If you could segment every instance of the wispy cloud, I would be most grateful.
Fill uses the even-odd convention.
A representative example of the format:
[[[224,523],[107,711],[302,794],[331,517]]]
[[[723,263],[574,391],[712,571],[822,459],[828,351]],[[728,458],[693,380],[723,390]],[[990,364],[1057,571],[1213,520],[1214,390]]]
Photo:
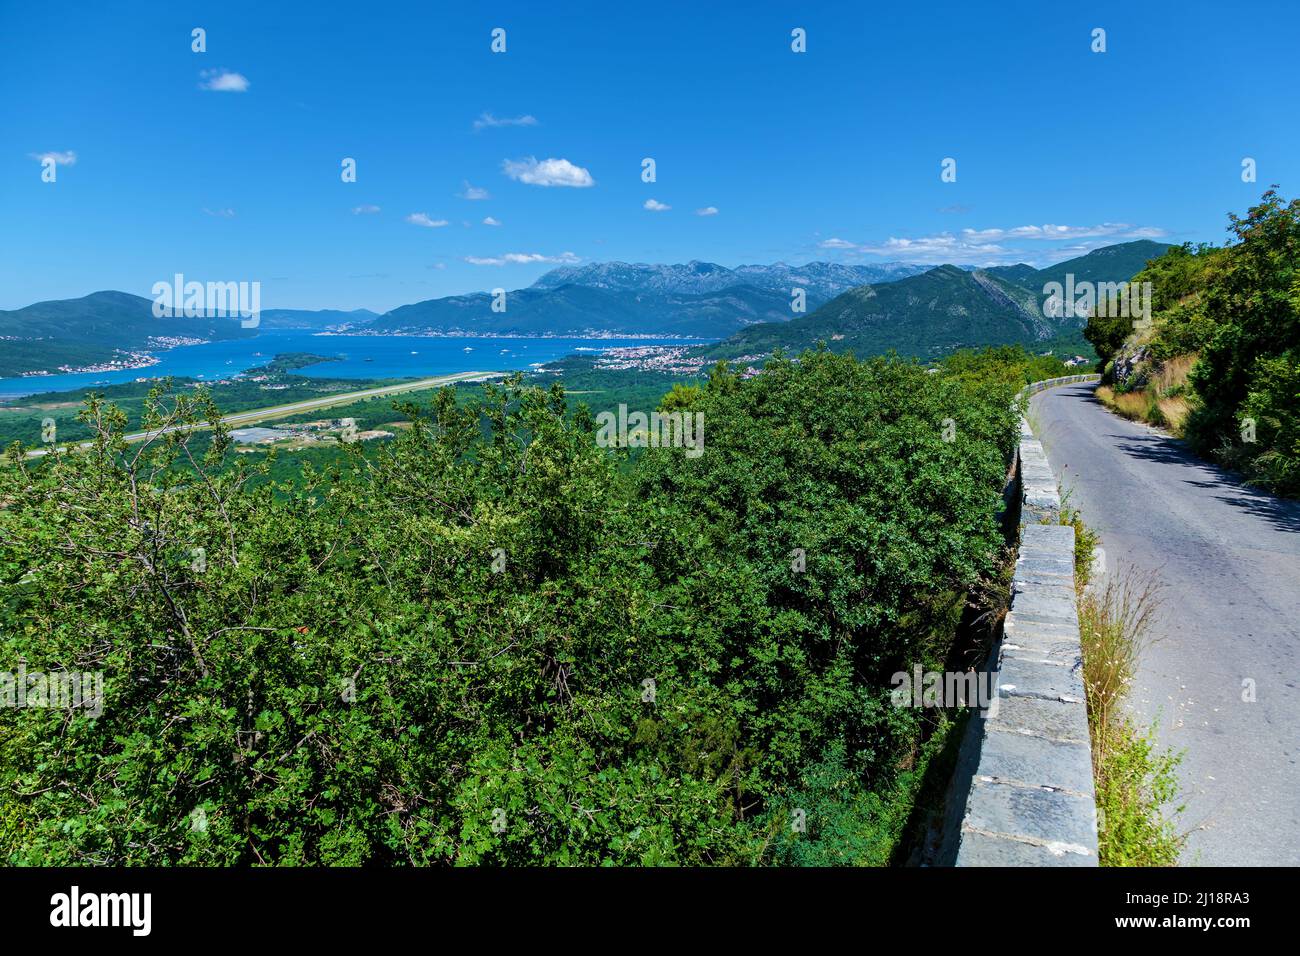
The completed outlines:
[[[1104,223],[1093,226],[1037,225],[1020,226],[1009,229],[962,230],[963,236],[972,236],[980,240],[1068,240],[1090,238],[1155,239],[1167,235],[1166,230],[1149,227],[1137,227],[1124,223]]]
[[[523,115],[516,117],[496,117],[485,111],[473,123],[473,130],[478,131],[487,128],[522,126],[538,126],[538,120],[531,115]]]
[[[423,212],[418,213],[413,213],[405,217],[405,221],[409,223],[427,228],[438,228],[448,226],[448,221],[441,219],[436,221]]]
[[[642,207],[646,210],[656,212],[668,211],[672,207],[668,205],[651,198],[646,200]]]
[[[66,151],[49,151],[38,153],[30,153],[29,157],[39,162],[53,161],[56,166],[61,165],[75,165],[77,157],[75,151],[70,150]]]
[[[502,168],[505,175],[514,180],[528,184],[547,187],[556,186],[582,188],[594,186],[595,182],[588,170],[578,166],[563,158],[550,158],[539,161],[532,156],[525,159],[503,161]]]
[[[464,257],[464,261],[470,264],[478,266],[501,266],[509,264],[528,264],[539,263],[574,264],[581,261],[581,258],[572,253],[566,251],[557,256],[548,256],[538,253],[507,253],[500,256],[490,257],[482,257],[468,256]]]
[[[498,220],[491,216],[487,216],[482,220],[482,224],[488,226],[500,226],[503,224]]]
[[[202,211],[209,216],[220,218],[235,218],[236,212],[230,207],[215,210],[204,207]]]
[[[882,242],[857,243],[840,238],[829,238],[818,243],[819,248],[847,253],[850,257],[876,256],[927,264],[946,263],[983,266],[1025,261],[1034,264],[1056,261],[1063,255],[1082,254],[1109,243],[1139,239],[1159,239],[1169,234],[1164,230],[1154,227],[1142,227],[1124,223],[1103,223],[1089,226],[1074,226],[1051,224],[982,229],[964,229],[956,233],[946,231],[919,237],[890,237]],[[1045,242],[1070,242],[1068,247],[1033,246]]]
[[[718,215],[719,211],[717,207],[713,206],[708,206],[697,209],[695,212],[696,216],[706,217]]]
[[[462,192],[458,194],[461,198],[468,200],[486,200],[491,198],[487,189],[473,186],[464,180]]]
[[[220,92],[246,92],[250,85],[249,79],[239,73],[230,71],[223,69],[204,70],[199,73],[203,81],[199,84],[201,89]]]
[[[352,209],[353,215],[369,215],[378,214],[381,210],[380,206],[367,204],[355,207]]]

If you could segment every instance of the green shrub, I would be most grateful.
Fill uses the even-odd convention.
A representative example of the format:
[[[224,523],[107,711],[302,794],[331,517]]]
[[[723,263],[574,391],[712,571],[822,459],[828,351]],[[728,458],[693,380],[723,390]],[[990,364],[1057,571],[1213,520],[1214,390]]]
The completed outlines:
[[[1158,751],[1153,730],[1141,733],[1127,720],[1118,720],[1107,730],[1110,737],[1105,763],[1095,782],[1099,827],[1099,863],[1104,866],[1133,867],[1176,866],[1185,840],[1161,810],[1177,798],[1179,791],[1176,772],[1183,755]],[[1175,814],[1184,809],[1179,806],[1173,809]]]
[[[1008,403],[1015,389],[927,373],[915,364],[813,353],[775,362],[750,382],[716,369],[706,389],[672,399],[706,418],[704,455],[648,447],[625,472],[627,452],[597,448],[591,414],[570,415],[563,390],[492,384],[467,405],[444,389],[429,406],[402,405],[412,426],[367,456],[351,445],[337,464],[281,482],[233,454],[223,427],[198,440],[187,427],[220,414],[205,396],[152,395],[145,414],[149,426],[182,425],[146,446],[123,441],[124,416],[96,399],[82,413],[94,447],[0,468],[0,661],[25,660],[28,671],[102,671],[106,694],[103,716],[38,708],[0,708],[0,836],[11,864],[698,864],[769,862],[767,825],[795,793],[834,794],[844,823],[807,861],[883,862],[916,793],[911,781],[942,718],[889,705],[890,673],[945,654],[952,637],[951,602],[995,569],[1001,541],[994,518],[1017,425]]]

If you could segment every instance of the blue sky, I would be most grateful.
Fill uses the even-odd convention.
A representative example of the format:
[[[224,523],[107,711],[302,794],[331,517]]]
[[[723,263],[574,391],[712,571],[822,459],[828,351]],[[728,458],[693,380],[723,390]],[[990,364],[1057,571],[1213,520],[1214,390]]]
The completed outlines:
[[[82,8],[0,0],[0,309],[112,288],[148,295],[152,284],[182,271],[189,280],[261,280],[263,307],[388,309],[420,299],[497,287],[519,288],[561,261],[872,262],[1045,263],[1129,237],[1222,242],[1227,210],[1243,211],[1272,182],[1294,196],[1300,155],[1300,74],[1294,58],[1300,7],[1291,2],[998,3],[749,3],[732,9],[705,3],[101,3]],[[56,183],[42,183],[40,155],[59,153]],[[1241,182],[1242,157],[1257,160],[1258,183]],[[791,52],[791,29],[807,30],[807,53]],[[357,160],[357,183],[340,181],[343,157]],[[957,182],[940,182],[940,162],[957,159]],[[506,29],[506,53],[491,53],[491,30]],[[657,183],[641,181],[642,158],[656,159]],[[206,53],[190,50],[194,27],[206,29]],[[1090,51],[1095,27],[1106,29],[1106,53]],[[515,124],[475,125],[485,115]]]

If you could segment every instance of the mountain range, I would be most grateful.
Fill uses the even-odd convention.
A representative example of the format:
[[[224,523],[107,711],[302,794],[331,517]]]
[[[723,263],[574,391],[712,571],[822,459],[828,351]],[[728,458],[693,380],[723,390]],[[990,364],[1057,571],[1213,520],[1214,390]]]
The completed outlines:
[[[777,347],[797,351],[823,340],[833,349],[850,349],[864,355],[891,350],[924,357],[967,345],[1040,342],[1081,326],[1081,319],[1053,320],[1044,317],[1042,286],[1072,273],[1078,281],[1125,281],[1168,246],[1143,240],[1098,249],[1081,257],[1041,269],[1024,264],[977,269],[897,263],[849,265],[822,262],[727,267],[702,261],[662,265],[614,262],[556,268],[528,287],[506,293],[504,311],[493,311],[494,295],[479,293],[423,300],[378,315],[369,311],[267,309],[262,311],[260,329],[345,328],[375,334],[605,336],[630,334],[723,339],[707,350],[718,358],[765,353]],[[152,299],[106,290],[75,299],[42,302],[0,314],[0,377],[63,367],[79,368],[122,360],[122,353],[160,348],[179,339],[214,340],[257,335],[233,319],[176,317],[163,320],[153,317]],[[805,289],[807,313],[792,312],[792,290]]]
[[[743,265],[733,269],[709,262],[657,265],[616,261],[553,269],[528,288],[507,292],[504,310],[492,311],[492,296],[486,293],[432,299],[397,308],[369,324],[376,331],[447,334],[570,335],[649,334],[720,339],[754,323],[777,322],[790,318],[793,288],[804,288],[807,301],[813,308],[848,290],[869,283],[884,283],[923,272],[927,267],[904,263],[852,266],[817,261],[803,265]]]
[[[347,311],[326,309],[322,310],[268,309],[260,313],[261,323],[259,327],[285,329],[320,329],[345,325],[362,325],[371,322],[380,315],[367,309],[359,309]]]
[[[607,289],[566,283],[555,288],[527,288],[507,293],[503,311],[492,311],[493,296],[483,293],[429,300],[397,308],[368,324],[371,331],[479,335],[554,335],[579,337],[618,334],[647,334],[703,338],[725,337],[748,324],[779,321],[790,314],[789,296],[742,284],[703,294]]]
[[[847,265],[825,262],[811,262],[799,267],[780,262],[769,265],[742,265],[732,269],[713,263],[694,260],[684,264],[658,265],[639,263],[610,262],[557,268],[540,277],[533,285],[532,289],[554,289],[570,284],[616,292],[648,292],[695,295],[713,293],[743,285],[778,294],[788,301],[793,287],[805,288],[809,299],[824,302],[849,289],[866,284],[890,281],[926,271],[926,266],[897,262],[869,265]]]
[[[889,283],[864,286],[849,290],[811,312],[787,320],[749,326],[706,350],[709,356],[723,358],[767,354],[777,347],[795,353],[823,341],[834,351],[852,350],[859,355],[879,354],[891,350],[907,356],[934,357],[957,348],[999,344],[1031,344],[1079,332],[1085,321],[1082,317],[1048,318],[1043,286],[1073,273],[1075,282],[1124,282],[1169,246],[1142,239],[1095,250],[1083,256],[1040,269],[1024,264],[967,270],[947,264]]]

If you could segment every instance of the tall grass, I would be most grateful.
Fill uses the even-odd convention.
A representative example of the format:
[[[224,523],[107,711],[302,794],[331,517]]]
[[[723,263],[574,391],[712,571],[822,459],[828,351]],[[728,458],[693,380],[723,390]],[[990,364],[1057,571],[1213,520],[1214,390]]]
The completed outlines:
[[[1136,671],[1138,659],[1149,638],[1150,628],[1158,608],[1160,587],[1153,579],[1130,568],[1106,576],[1098,588],[1085,589],[1078,601],[1084,661],[1084,680],[1090,716],[1102,724],[1107,724],[1125,695]],[[1094,748],[1095,760],[1099,752]]]
[[[1130,391],[1120,391],[1109,385],[1099,386],[1096,391],[1097,399],[1116,413],[1131,420],[1141,421],[1166,429],[1181,438],[1184,425],[1194,406],[1187,383],[1189,373],[1197,358],[1194,353],[1170,358],[1152,369],[1147,383],[1143,388]]]
[[[1107,866],[1175,866],[1185,838],[1161,809],[1178,797],[1177,770],[1183,754],[1157,750],[1153,729],[1141,730],[1122,710],[1160,605],[1161,584],[1151,575],[1129,568],[1110,573],[1098,587],[1082,589],[1078,601],[1087,703],[1098,813],[1099,862]],[[1175,817],[1184,807],[1173,808]]]

